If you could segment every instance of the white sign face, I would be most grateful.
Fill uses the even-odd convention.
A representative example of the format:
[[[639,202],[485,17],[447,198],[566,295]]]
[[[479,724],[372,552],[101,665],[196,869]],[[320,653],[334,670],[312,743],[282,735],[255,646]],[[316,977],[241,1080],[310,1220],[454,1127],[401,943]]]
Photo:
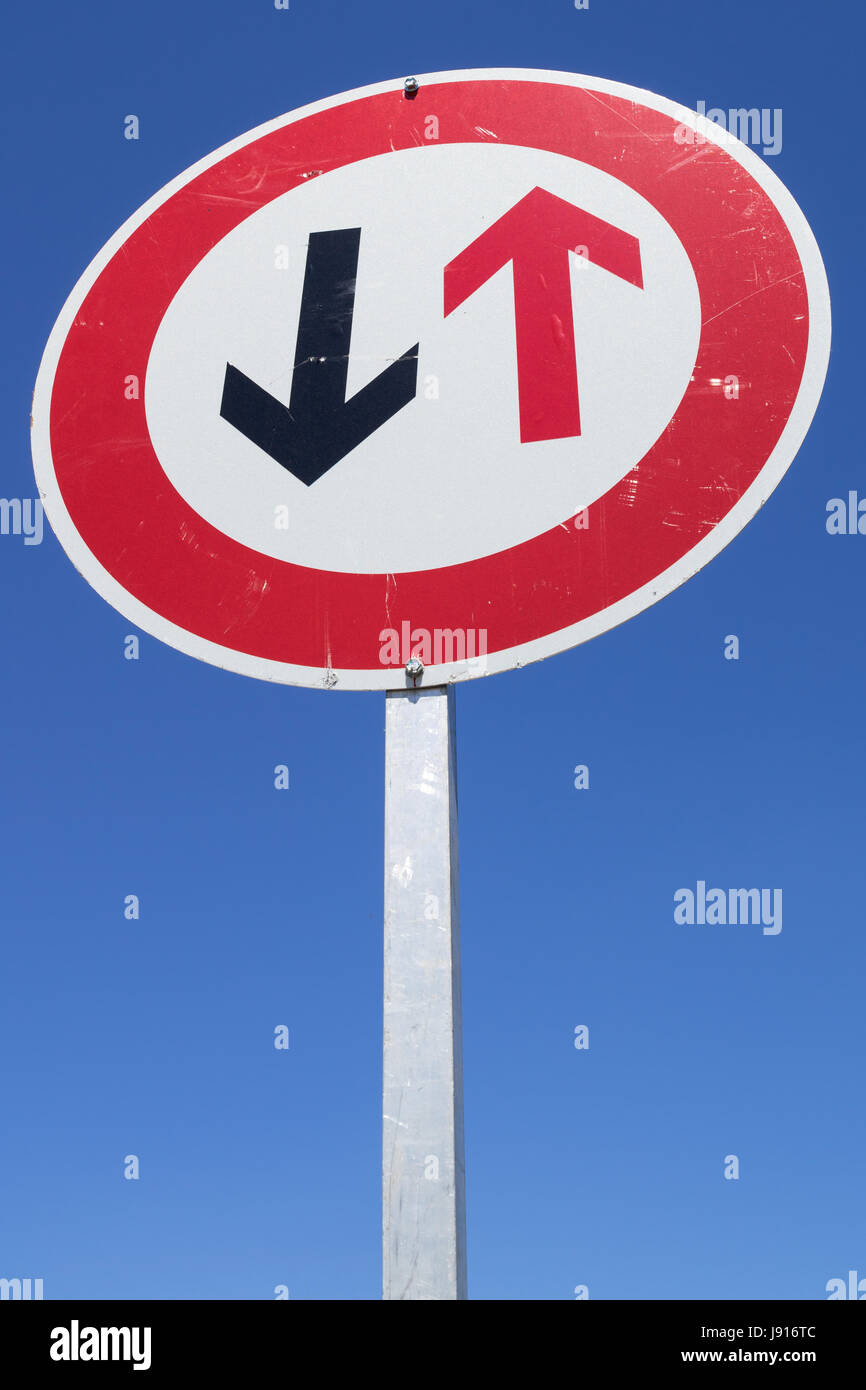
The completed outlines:
[[[420,658],[425,686],[505,669],[561,651],[628,618],[687,579],[732,538],[763,502],[793,458],[817,406],[829,350],[829,304],[821,259],[801,212],[757,155],[693,112],[635,88],[567,74],[496,70],[425,76],[414,99],[393,82],[342,95],[269,123],[209,156],[154,197],[109,242],[74,289],[46,348],[34,402],[34,459],[47,514],[73,561],[99,592],[141,627],[194,656],[263,679],[347,689],[406,688],[405,661]]]
[[[629,472],[664,430],[688,386],[700,336],[700,297],[687,255],[670,227],[648,202],[609,175],[561,156],[489,143],[404,150],[356,163],[274,200],[238,226],[201,261],[175,296],[157,332],[148,367],[145,403],[150,436],[168,478],[194,510],[233,539],[280,560],[350,573],[382,574],[455,565],[517,546],[587,507]],[[574,336],[580,369],[581,436],[552,439],[543,447],[520,444],[512,266],[505,265],[453,316],[443,315],[443,268],[484,228],[516,204],[535,183],[639,235],[647,285],[642,292],[579,255],[563,252],[575,310]],[[411,408],[401,409],[312,486],[305,485],[219,416],[225,366],[229,361],[289,405],[310,229],[339,230],[348,218],[362,228],[346,391],[350,398],[381,373],[405,347],[419,343],[417,391]],[[446,219],[423,213],[424,235],[419,235],[419,210],[448,208]],[[274,529],[275,508],[288,507],[287,528]],[[635,406],[621,409],[625,383]]]

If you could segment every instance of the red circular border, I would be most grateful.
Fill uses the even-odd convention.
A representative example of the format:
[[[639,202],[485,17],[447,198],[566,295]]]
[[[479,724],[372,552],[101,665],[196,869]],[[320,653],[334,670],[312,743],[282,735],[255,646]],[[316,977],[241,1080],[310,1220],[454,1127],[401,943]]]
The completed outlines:
[[[50,433],[54,470],[70,518],[89,549],[119,584],[161,617],[219,646],[270,660],[317,668],[381,670],[379,631],[407,622],[428,629],[486,628],[490,654],[559,631],[626,597],[683,558],[739,500],[771,454],[792,409],[806,359],[808,306],[803,270],[790,233],[774,203],[742,165],[715,143],[683,144],[672,117],[617,96],[564,85],[516,80],[470,80],[428,85],[414,102],[397,90],[363,97],[281,127],[230,154],[177,191],[128,237],[90,289],[63,344],[51,396]],[[252,212],[303,182],[313,168],[323,174],[363,158],[425,144],[425,117],[439,118],[439,144],[488,141],[538,148],[580,159],[624,181],[656,207],[678,236],[693,266],[701,299],[702,331],[692,380],[670,424],[638,465],[591,507],[588,530],[561,526],[502,552],[453,566],[390,576],[321,571],[268,557],[226,536],[192,510],[168,480],[150,443],[143,400],[126,401],[121,383],[131,373],[145,381],[150,347],[169,303],[202,257]],[[740,381],[736,405],[726,398],[721,382],[733,375]]]

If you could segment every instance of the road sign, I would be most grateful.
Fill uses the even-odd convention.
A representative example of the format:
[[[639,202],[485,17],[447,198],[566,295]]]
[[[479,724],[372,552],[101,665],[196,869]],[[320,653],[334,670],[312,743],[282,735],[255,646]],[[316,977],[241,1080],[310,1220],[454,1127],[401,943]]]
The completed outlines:
[[[38,483],[52,527],[85,579],[138,626],[199,659],[266,680],[343,689],[405,689],[407,657],[422,659],[424,687],[504,670],[550,655],[605,631],[674,589],[724,547],[760,507],[792,461],[817,406],[829,352],[829,299],[818,247],[795,202],[757,154],[696,113],[653,94],[602,79],[504,68],[422,76],[414,96],[395,81],[330,98],[262,126],[209,155],[158,193],[115,234],[87,269],[63,309],[45,351],[34,399],[33,446]]]
[[[466,1279],[454,682],[545,657],[608,629],[669,592],[723,547],[760,506],[792,460],[816,409],[829,354],[829,300],[821,258],[805,220],[786,190],[751,151],[684,107],[620,84],[562,74],[499,70],[445,74],[343,94],[268,124],[217,151],[166,187],[121,228],[87,270],[58,318],[42,361],[34,401],[33,447],[37,478],[49,518],[73,561],[97,590],[138,625],[189,654],[242,673],[292,684],[386,689],[383,1109],[383,1279],[385,1299],[465,1299]]]

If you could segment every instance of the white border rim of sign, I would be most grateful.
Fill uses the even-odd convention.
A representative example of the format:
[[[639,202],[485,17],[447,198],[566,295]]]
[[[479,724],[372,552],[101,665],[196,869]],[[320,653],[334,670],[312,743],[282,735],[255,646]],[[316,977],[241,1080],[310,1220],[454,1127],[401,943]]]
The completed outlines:
[[[427,667],[422,682],[424,688],[500,673],[561,653],[616,627],[674,591],[720,553],[758,512],[793,462],[816,412],[828,367],[831,333],[829,288],[821,254],[807,220],[785,185],[749,147],[697,112],[644,89],[598,77],[538,69],[494,68],[457,70],[418,75],[419,90],[434,82],[509,80],[583,87],[631,100],[661,112],[722,147],[745,168],[771,199],[787,225],[804,269],[809,310],[809,337],[803,375],[794,405],[775,448],[749,488],[715,528],[676,563],[625,598],[568,627],[475,660]],[[39,368],[33,396],[31,442],[36,481],[45,512],[60,543],[77,570],[99,595],[140,629],[189,656],[235,673],[282,684],[361,691],[405,689],[408,682],[402,666],[348,670],[301,666],[250,656],[199,637],[150,609],[115,580],[84,543],[70,517],[57,484],[50,448],[49,413],[53,382],[62,347],[80,305],[106,265],[135,229],[182,187],[220,160],[267,134],[316,113],[384,92],[402,90],[403,78],[363,86],[298,108],[237,137],[183,171],[136,210],[93,258],[67,298],[50,333]]]

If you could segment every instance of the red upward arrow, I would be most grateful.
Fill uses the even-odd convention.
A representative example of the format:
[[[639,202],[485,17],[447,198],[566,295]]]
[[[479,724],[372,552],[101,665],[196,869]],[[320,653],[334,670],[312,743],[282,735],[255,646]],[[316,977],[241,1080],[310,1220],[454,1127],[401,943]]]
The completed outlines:
[[[521,443],[580,435],[580,424],[569,255],[579,247],[587,259],[637,287],[643,288],[639,243],[635,237],[537,186],[444,267],[444,309],[446,317],[510,260],[513,264],[520,429]]]

